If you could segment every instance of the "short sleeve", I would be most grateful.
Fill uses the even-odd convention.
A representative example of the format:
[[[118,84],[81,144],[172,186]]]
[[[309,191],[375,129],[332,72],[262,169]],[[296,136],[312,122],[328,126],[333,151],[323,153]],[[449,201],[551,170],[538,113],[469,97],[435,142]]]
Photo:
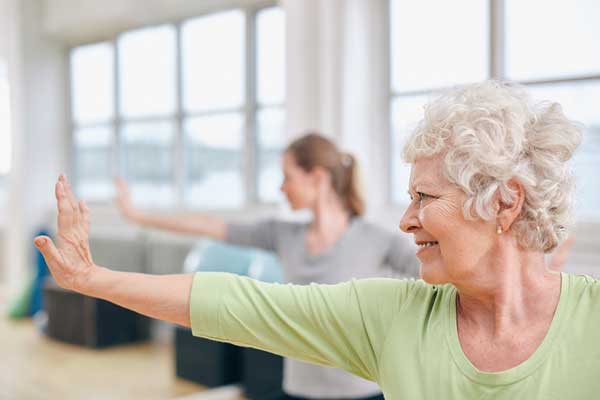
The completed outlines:
[[[285,356],[319,364],[343,369],[366,379],[377,381],[379,376],[378,368],[381,348],[406,294],[408,281],[381,278],[352,281],[334,285],[312,285],[270,284],[226,273],[196,273],[190,299],[190,318],[194,335],[260,349]]]

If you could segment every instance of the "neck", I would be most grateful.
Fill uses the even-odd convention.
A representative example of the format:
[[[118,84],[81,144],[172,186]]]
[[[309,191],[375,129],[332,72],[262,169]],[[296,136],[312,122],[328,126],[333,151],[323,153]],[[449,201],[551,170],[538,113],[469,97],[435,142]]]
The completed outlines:
[[[335,234],[345,230],[349,223],[350,218],[350,214],[344,206],[338,196],[332,193],[328,193],[319,197],[315,205],[312,209],[314,218],[311,227],[313,231],[326,236]]]
[[[518,248],[516,243],[505,243],[511,240],[501,240],[498,250],[487,259],[492,260],[482,264],[488,266],[478,271],[477,276],[471,277],[463,282],[455,283],[459,294],[457,304],[457,315],[464,323],[471,324],[495,337],[502,336],[502,332],[511,332],[511,327],[526,325],[530,320],[543,314],[552,318],[560,296],[560,275],[547,269],[543,253],[523,250]]]

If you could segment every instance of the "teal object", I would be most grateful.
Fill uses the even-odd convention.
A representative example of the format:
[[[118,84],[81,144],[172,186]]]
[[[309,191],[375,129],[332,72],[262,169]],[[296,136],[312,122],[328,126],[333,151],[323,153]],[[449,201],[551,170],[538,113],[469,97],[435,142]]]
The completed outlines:
[[[42,254],[37,248],[33,247],[35,255],[35,279],[28,314],[29,316],[33,316],[39,311],[43,309],[43,291],[42,289],[45,281],[50,274],[48,267]],[[35,236],[46,236],[50,237],[50,233],[44,229],[37,232]]]
[[[255,257],[248,271],[248,276],[254,279],[266,282],[277,283],[283,282],[283,271],[278,258],[275,254],[259,250],[257,250]]]
[[[203,240],[196,245],[189,253],[184,263],[184,271],[188,273],[199,272],[227,272],[240,275],[267,282],[283,282],[283,274],[281,266],[277,257],[275,254],[252,248],[242,247],[216,241],[208,240]]]
[[[44,258],[37,248],[32,246],[34,253],[35,269],[33,278],[29,279],[17,297],[13,301],[9,307],[9,313],[10,318],[16,319],[34,316],[38,312],[43,309],[42,288],[45,280],[50,274]],[[34,237],[41,236],[50,236],[48,230],[42,229],[36,233]]]
[[[29,317],[29,312],[35,284],[35,278],[30,278],[19,294],[12,302],[9,307],[8,316],[13,319],[19,319]]]

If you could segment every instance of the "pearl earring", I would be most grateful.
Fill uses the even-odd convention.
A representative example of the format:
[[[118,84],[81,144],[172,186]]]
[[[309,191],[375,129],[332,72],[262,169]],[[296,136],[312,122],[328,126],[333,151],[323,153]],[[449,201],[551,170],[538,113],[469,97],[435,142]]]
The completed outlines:
[[[496,232],[498,235],[502,234],[503,231],[501,225],[497,225],[497,229]]]

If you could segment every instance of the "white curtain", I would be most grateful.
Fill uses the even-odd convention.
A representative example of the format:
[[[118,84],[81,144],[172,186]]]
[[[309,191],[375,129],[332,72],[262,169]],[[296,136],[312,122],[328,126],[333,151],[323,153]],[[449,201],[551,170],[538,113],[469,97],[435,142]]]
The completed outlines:
[[[286,0],[281,3],[286,11],[287,35],[287,133],[291,138],[308,129],[316,129],[333,138],[345,149],[355,154],[359,161],[366,191],[369,209],[374,209],[385,203],[387,198],[387,147],[389,125],[387,121],[388,93],[387,64],[387,0]]]

